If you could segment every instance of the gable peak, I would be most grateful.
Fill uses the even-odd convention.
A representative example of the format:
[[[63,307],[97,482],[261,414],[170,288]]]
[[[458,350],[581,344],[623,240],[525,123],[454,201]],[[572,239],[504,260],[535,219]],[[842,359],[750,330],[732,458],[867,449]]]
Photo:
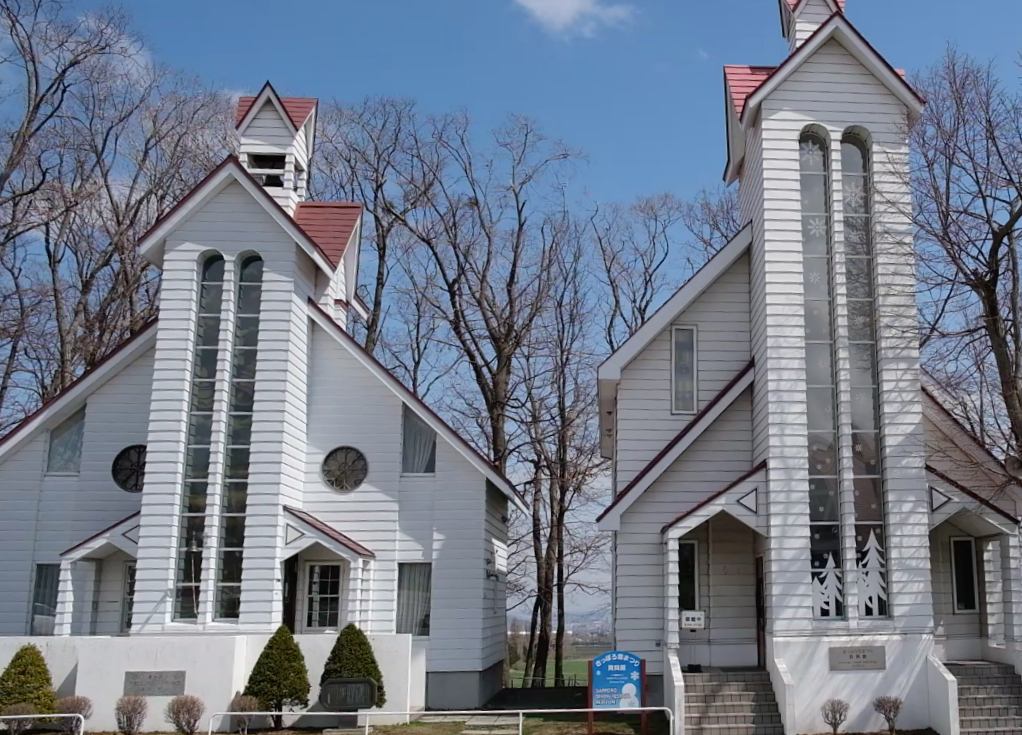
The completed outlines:
[[[836,13],[844,13],[846,0],[779,0],[782,34],[789,42],[790,50],[793,51],[810,36],[832,15]]]

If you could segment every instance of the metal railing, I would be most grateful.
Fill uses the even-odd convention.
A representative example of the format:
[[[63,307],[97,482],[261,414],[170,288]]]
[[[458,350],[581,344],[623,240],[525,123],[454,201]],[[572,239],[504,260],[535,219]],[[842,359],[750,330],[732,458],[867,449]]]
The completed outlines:
[[[79,714],[71,714],[65,713],[61,714],[49,713],[46,714],[40,713],[39,714],[19,715],[4,715],[0,716],[0,723],[7,721],[22,720],[36,721],[40,720],[73,719],[77,721],[77,727],[71,732],[81,735],[85,732],[85,719],[83,715]]]
[[[371,717],[397,717],[422,719],[432,717],[445,718],[449,721],[462,717],[517,718],[517,735],[523,735],[526,718],[536,716],[575,714],[579,715],[600,714],[639,714],[664,713],[668,723],[668,733],[674,734],[674,715],[669,707],[653,707],[621,708],[587,708],[500,710],[443,710],[429,711],[423,710],[407,711],[368,710],[339,712],[333,711],[271,711],[249,712],[215,712],[209,718],[208,735],[213,735],[215,726],[223,717],[270,717],[283,716],[306,717],[312,716],[349,717],[365,718],[363,728],[365,735],[369,735],[370,731]],[[579,724],[586,725],[588,721],[587,717]]]

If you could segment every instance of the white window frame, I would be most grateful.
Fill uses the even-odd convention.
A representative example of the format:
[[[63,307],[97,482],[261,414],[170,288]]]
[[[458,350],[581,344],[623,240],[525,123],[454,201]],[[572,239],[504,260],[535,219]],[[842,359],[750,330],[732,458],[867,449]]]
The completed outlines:
[[[406,404],[402,404],[401,439],[400,447],[401,477],[420,478],[431,478],[437,476],[436,468],[439,460],[438,453],[438,433]],[[433,447],[434,469],[432,472],[409,472],[404,470],[404,458],[405,426],[408,413],[413,416],[433,432]]]
[[[949,540],[952,598],[952,614],[975,614],[980,612],[980,593],[977,559],[976,538],[969,536],[953,536]],[[972,552],[973,596],[975,607],[971,609],[958,609],[958,591],[954,547],[956,542],[968,542]]]
[[[303,562],[299,583],[298,618],[296,627],[302,632],[338,632],[346,625],[348,614],[347,603],[349,579],[348,565],[339,559],[311,559]],[[308,588],[311,572],[313,566],[336,566],[340,569],[338,616],[337,626],[320,627],[307,625],[309,606],[309,593]]]
[[[87,404],[83,406],[73,412],[51,427],[47,433],[47,440],[46,451],[43,458],[44,464],[44,476],[53,477],[78,477],[81,473],[81,464],[84,452],[85,443],[86,415]],[[50,470],[50,459],[51,445],[54,431],[64,426],[72,419],[81,415],[82,433],[81,445],[79,448],[78,465],[78,469],[70,471],[54,470]]]
[[[129,587],[130,571],[134,569],[136,586],[137,588],[137,560],[131,560],[125,562],[122,569],[122,593],[121,602],[120,633],[123,635],[129,635],[132,627],[127,623],[129,598],[133,603],[134,597],[134,592],[129,597]]]
[[[432,561],[424,559],[418,559],[414,560],[401,560],[397,562],[397,576],[395,580],[396,584],[400,578],[400,567],[407,565],[429,566],[430,570],[430,609],[429,613],[430,621],[430,633],[426,635],[410,634],[414,639],[421,640],[428,640],[432,633],[432,627],[433,575],[435,567]],[[395,632],[397,629],[397,623],[399,607],[400,586],[395,591],[395,605],[394,609],[395,619]]]
[[[680,554],[681,546],[688,545],[693,548],[694,572],[693,582],[694,588],[694,605],[693,610],[701,610],[700,569],[699,541],[694,539],[680,539],[678,543],[678,549],[675,551]],[[681,602],[681,592],[680,587],[682,579],[679,557],[678,562],[678,588],[677,593],[678,597],[679,613]]]
[[[684,325],[672,325],[670,343],[671,368],[670,381],[670,391],[671,413],[675,415],[693,415],[698,413],[698,332],[697,327]],[[676,335],[681,331],[691,332],[693,349],[693,372],[692,405],[691,409],[679,409],[675,402],[676,396]]]

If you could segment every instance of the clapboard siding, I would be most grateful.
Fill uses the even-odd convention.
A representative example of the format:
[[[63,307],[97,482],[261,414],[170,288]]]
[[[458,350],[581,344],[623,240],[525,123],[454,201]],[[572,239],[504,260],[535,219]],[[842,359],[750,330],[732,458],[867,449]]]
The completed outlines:
[[[617,397],[616,466],[618,490],[622,489],[692,418],[692,414],[672,414],[671,328],[666,328],[630,363],[623,369]],[[750,354],[749,341],[749,257],[742,257],[687,309],[674,320],[674,325],[697,327],[697,373],[698,409],[704,408],[748,363]]]
[[[826,0],[805,0],[799,7],[797,16],[795,18],[795,32],[789,37],[791,49],[797,48],[823,24],[832,15],[832,11]]]
[[[485,669],[504,659],[506,655],[507,629],[506,606],[507,551],[508,538],[507,521],[509,510],[509,501],[502,493],[491,485],[487,485],[486,498],[484,554],[487,558],[491,558],[495,576],[485,580],[482,616],[483,625],[482,668]],[[498,568],[498,548],[503,552],[503,568]]]
[[[737,399],[697,441],[640,497],[623,513],[615,544],[615,606],[614,610],[616,645],[623,650],[632,651],[647,658],[651,673],[661,673],[662,662],[659,648],[664,638],[664,549],[660,530],[671,519],[694,507],[751,468],[751,400],[748,392]]]
[[[952,537],[966,537],[971,535],[954,526],[953,519],[938,526],[930,535],[930,545],[933,600],[933,608],[935,620],[935,636],[950,640],[978,640],[984,633],[981,623],[984,615],[980,612],[970,613],[956,613],[953,604],[952,570],[950,545]],[[976,539],[976,546],[979,595],[981,607],[986,607],[986,594],[982,584],[984,564],[984,544],[982,540]],[[1000,561],[1000,545],[994,544],[996,564]],[[979,656],[978,646],[974,655]]]
[[[295,138],[289,126],[280,115],[276,108],[271,102],[266,102],[258,111],[244,131],[244,138],[246,143],[259,145],[271,149],[275,149],[282,153],[288,152],[295,143]]]
[[[397,563],[427,561],[433,563],[431,627],[427,663],[428,671],[463,671],[485,669],[494,653],[491,637],[494,618],[503,619],[503,590],[494,593],[492,580],[487,580],[485,564],[492,524],[487,522],[485,479],[449,444],[438,438],[437,471],[434,477],[401,476],[402,401],[350,354],[333,336],[316,327],[312,328],[309,394],[309,426],[304,478],[304,509],[374,551],[371,603],[366,624],[372,633],[394,633],[396,616]],[[365,453],[370,470],[365,484],[351,493],[339,493],[325,486],[320,469],[325,455],[333,448],[349,444]]]
[[[825,44],[764,101],[762,110],[764,238],[758,243],[764,258],[764,338],[755,337],[758,387],[765,391],[771,537],[766,579],[771,622],[774,633],[813,631],[810,582],[806,567],[809,534],[784,533],[789,528],[807,528],[804,319],[801,300],[790,296],[801,292],[802,282],[798,137],[810,123],[824,128],[831,138],[832,170],[840,173],[840,138],[850,127],[865,127],[872,138],[874,167],[879,339],[885,477],[889,526],[900,529],[889,541],[890,589],[894,610],[892,629],[926,631],[931,624],[929,560],[917,552],[928,535],[920,393],[915,339],[914,266],[910,225],[901,208],[909,203],[904,181],[908,163],[904,106],[835,40]],[[847,315],[844,300],[841,176],[836,175],[833,193],[837,338],[840,349],[847,335]],[[839,406],[849,416],[849,364],[844,352],[838,360]],[[851,505],[843,503],[846,559],[854,553]],[[846,579],[850,620],[856,619],[853,574]],[[845,431],[841,449],[842,469],[850,468],[850,439]],[[844,482],[845,497],[849,497],[850,481]]]
[[[0,634],[23,634],[27,631],[34,563],[57,563],[61,552],[139,509],[140,495],[123,492],[111,479],[111,465],[117,454],[127,446],[146,443],[147,417],[153,369],[153,351],[149,350],[125,365],[85,399],[86,412],[80,472],[74,476],[47,475],[45,471],[49,430],[58,425],[64,416],[77,410],[82,405],[68,406],[53,421],[27,440],[0,464],[0,488],[4,495],[3,513],[0,517],[0,590]]]

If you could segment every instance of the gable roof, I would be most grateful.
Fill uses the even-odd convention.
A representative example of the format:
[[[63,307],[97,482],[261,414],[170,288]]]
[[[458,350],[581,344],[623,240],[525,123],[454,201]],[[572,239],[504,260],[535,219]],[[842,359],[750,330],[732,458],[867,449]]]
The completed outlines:
[[[192,211],[203,204],[233,180],[242,185],[267,212],[299,245],[326,274],[331,275],[339,265],[343,249],[337,254],[337,240],[343,237],[343,233],[328,234],[322,217],[309,218],[316,226],[318,238],[309,233],[256,181],[235,156],[231,155],[226,158],[205,177],[173,207],[150,227],[138,242],[139,252],[155,264],[161,256],[163,241],[177,227],[184,222]],[[348,203],[336,203],[345,207],[345,211],[349,216],[356,205]],[[347,216],[339,220],[347,221]]]
[[[775,71],[776,67],[770,66],[724,65],[725,85],[735,111],[740,118],[743,111],[747,98]]]
[[[314,240],[332,264],[339,264],[356,229],[362,213],[362,205],[350,202],[302,202],[297,205],[293,218],[300,228]]]
[[[120,371],[124,367],[155,344],[156,332],[155,318],[121,343],[89,370],[85,372],[63,390],[45,402],[0,438],[0,461],[42,427],[73,412],[69,407],[76,409],[79,401],[92,393]]]
[[[939,470],[931,464],[927,464],[925,468],[927,472],[935,476],[941,481],[979,504],[1000,515],[1014,524],[1019,525],[1020,521],[1011,513],[971,490]]]
[[[280,97],[270,82],[266,81],[258,94],[253,96],[240,96],[235,112],[235,128],[241,130],[250,113],[257,113],[267,99],[272,101],[274,105],[284,112],[285,119],[293,128],[293,132],[297,132],[311,115],[318,103],[318,99],[303,97]]]
[[[767,460],[764,460],[757,465],[726,485],[720,490],[707,497],[689,509],[680,514],[661,528],[661,534],[665,534],[679,524],[723,497],[728,493],[748,482],[757,483],[763,483],[766,479]]]
[[[597,518],[597,524],[600,530],[616,530],[622,514],[706,431],[727,408],[754,383],[754,363],[750,361],[748,365],[729,381],[727,385],[689,421],[681,431],[650,460]]]
[[[370,353],[335,322],[333,318],[314,300],[309,299],[308,308],[311,318],[328,332],[420,418],[443,438],[523,512],[527,511],[527,505],[510,480],[488,459],[469,443],[416,394],[408,388]]]
[[[129,515],[113,523],[63,551],[58,556],[65,557],[91,543],[106,537],[110,537],[114,531],[140,517],[142,511],[135,511]],[[112,537],[108,539],[123,550],[123,543]],[[122,537],[127,538],[122,533]]]
[[[284,511],[318,533],[357,555],[364,558],[375,558],[375,553],[363,545],[307,512],[290,506],[283,506]]]

